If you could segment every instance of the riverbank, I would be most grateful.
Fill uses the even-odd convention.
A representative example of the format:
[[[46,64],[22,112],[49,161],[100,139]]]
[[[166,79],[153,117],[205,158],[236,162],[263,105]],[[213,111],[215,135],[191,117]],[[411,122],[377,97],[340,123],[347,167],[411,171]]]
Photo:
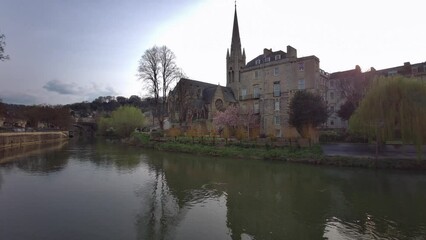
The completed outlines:
[[[53,142],[60,141],[68,140],[69,138],[68,132],[64,131],[56,131],[52,132],[18,132],[4,133],[0,133],[0,149],[5,148],[9,148],[20,147],[28,145],[41,144]]]
[[[417,159],[369,158],[371,157],[329,156],[324,155],[320,146],[316,145],[304,148],[290,147],[275,147],[267,145],[260,147],[255,147],[249,144],[221,144],[182,142],[172,140],[162,141],[154,141],[149,139],[149,136],[141,134],[135,134],[128,142],[129,144],[144,148],[156,149],[160,151],[177,152],[220,157],[255,159],[308,164],[319,165],[345,167],[355,167],[381,169],[390,169],[411,170],[426,171],[426,161]]]

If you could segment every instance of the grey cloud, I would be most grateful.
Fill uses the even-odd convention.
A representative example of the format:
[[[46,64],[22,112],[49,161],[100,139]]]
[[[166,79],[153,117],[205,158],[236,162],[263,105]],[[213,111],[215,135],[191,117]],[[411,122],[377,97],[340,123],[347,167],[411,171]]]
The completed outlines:
[[[118,94],[113,88],[109,86],[105,88],[103,88],[99,87],[96,83],[92,83],[92,85],[88,92],[91,97],[92,95],[95,99],[96,98],[100,96],[111,96],[118,95]]]
[[[79,95],[79,92],[80,94],[82,89],[81,89],[74,83],[65,83],[61,81],[57,80],[51,80],[44,85],[43,88],[49,91],[54,92],[61,94],[68,95]]]
[[[87,86],[80,86],[75,83],[69,83],[54,79],[48,82],[42,87],[48,91],[57,93],[63,95],[73,96],[81,98],[87,100],[91,100],[95,99],[100,96],[114,96],[119,94],[110,86],[107,87],[101,86],[93,82]]]
[[[15,92],[2,92],[1,94],[0,92],[0,97],[4,103],[15,104],[31,105],[36,104],[40,102],[38,97],[35,96],[30,94]]]

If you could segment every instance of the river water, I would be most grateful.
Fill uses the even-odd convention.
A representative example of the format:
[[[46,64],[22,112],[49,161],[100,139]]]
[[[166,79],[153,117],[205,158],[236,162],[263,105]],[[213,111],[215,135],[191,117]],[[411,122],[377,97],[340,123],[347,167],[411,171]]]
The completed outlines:
[[[0,166],[0,239],[12,240],[17,239],[190,239],[426,239],[426,174],[400,171],[379,171],[359,169],[324,167],[242,159],[224,159],[154,151],[102,142],[70,143],[45,150],[41,149],[35,154],[26,154]]]

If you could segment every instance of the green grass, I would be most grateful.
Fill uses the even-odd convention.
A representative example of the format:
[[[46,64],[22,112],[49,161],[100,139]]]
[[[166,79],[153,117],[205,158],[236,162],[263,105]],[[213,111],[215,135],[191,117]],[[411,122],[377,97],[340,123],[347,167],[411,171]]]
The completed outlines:
[[[150,142],[150,137],[148,133],[135,133],[135,132],[131,134],[131,136],[132,140],[136,143],[142,144],[146,144]]]
[[[205,155],[227,157],[250,158],[258,159],[277,160],[284,160],[298,158],[314,158],[316,159],[322,157],[322,152],[319,145],[308,148],[282,147],[272,147],[268,145],[263,146],[249,145],[230,144],[226,145],[221,144],[214,145],[209,141],[205,141],[204,144],[197,142],[193,143],[192,138],[184,139],[180,138],[178,141],[168,140],[170,141],[160,142],[150,141],[148,134],[140,133],[136,133],[132,135],[134,143],[139,146],[157,149],[163,151],[178,152]]]
[[[426,171],[426,161],[411,160],[405,159],[386,159],[376,160],[372,158],[338,157],[327,157],[323,155],[321,148],[318,144],[308,148],[298,148],[289,146],[285,147],[274,147],[268,144],[262,145],[257,145],[250,143],[233,143],[225,144],[223,140],[216,139],[216,145],[211,144],[213,142],[205,141],[202,143],[198,142],[198,137],[194,143],[192,138],[185,138],[179,137],[177,140],[155,141],[150,140],[149,134],[143,133],[134,133],[129,143],[138,146],[146,148],[156,149],[161,151],[178,152],[200,155],[235,158],[271,160],[299,163],[345,167],[377,168],[380,169],[401,169]]]

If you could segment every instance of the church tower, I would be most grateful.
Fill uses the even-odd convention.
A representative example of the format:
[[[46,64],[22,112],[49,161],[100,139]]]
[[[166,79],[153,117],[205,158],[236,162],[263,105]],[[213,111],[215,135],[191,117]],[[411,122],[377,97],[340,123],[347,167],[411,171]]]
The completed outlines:
[[[245,66],[246,62],[245,50],[241,51],[241,42],[240,38],[238,22],[236,4],[235,9],[233,27],[231,46],[231,50],[227,49],[226,63],[227,81],[226,86],[231,87],[234,92],[236,98],[238,99],[239,93],[239,89],[241,78],[240,73],[242,68]]]

